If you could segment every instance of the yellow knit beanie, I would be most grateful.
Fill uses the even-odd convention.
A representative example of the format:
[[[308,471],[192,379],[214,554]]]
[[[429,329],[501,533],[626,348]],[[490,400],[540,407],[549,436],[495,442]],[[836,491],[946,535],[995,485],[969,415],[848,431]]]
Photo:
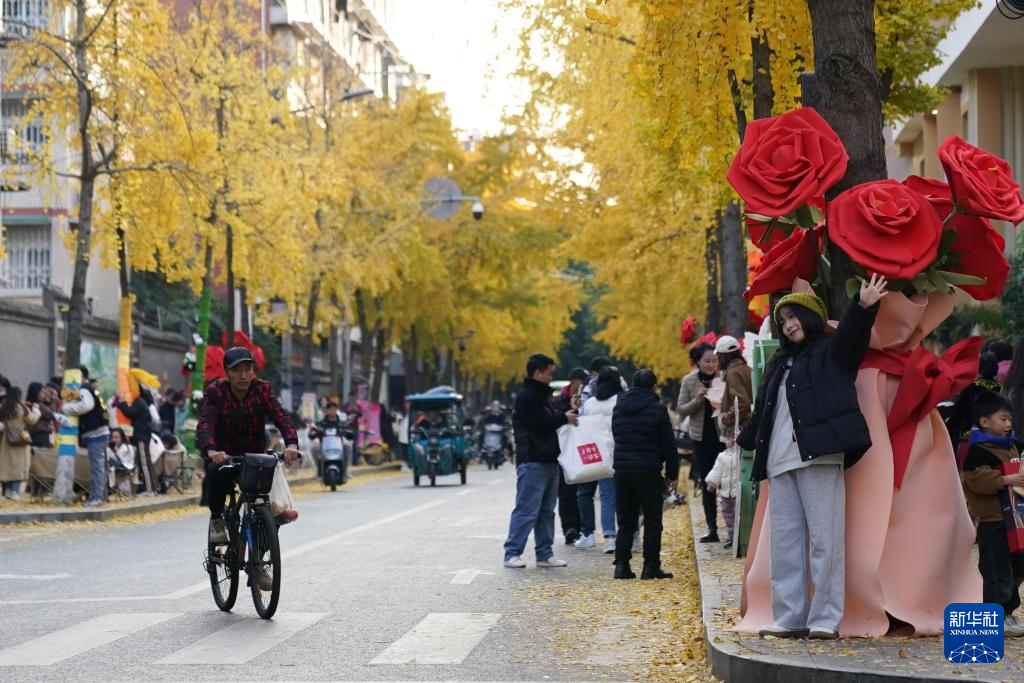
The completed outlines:
[[[801,292],[793,292],[783,297],[776,305],[774,309],[774,319],[778,322],[780,312],[783,307],[787,305],[798,305],[810,311],[818,316],[822,321],[822,325],[827,325],[828,315],[827,308],[823,300],[814,294]]]

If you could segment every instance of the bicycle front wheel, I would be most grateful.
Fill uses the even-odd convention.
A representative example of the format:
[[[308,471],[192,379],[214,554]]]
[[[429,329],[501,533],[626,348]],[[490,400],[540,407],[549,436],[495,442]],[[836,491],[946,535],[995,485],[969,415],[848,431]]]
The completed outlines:
[[[228,525],[229,543],[224,545],[208,543],[207,568],[210,579],[212,591],[215,603],[220,610],[228,612],[232,609],[236,601],[239,581],[239,572],[237,556],[237,551],[239,547],[237,525]]]
[[[265,505],[259,505],[252,509],[250,528],[252,543],[250,549],[248,568],[250,587],[255,608],[260,617],[266,619],[272,618],[278,606],[281,578],[281,559],[277,528],[269,507]]]

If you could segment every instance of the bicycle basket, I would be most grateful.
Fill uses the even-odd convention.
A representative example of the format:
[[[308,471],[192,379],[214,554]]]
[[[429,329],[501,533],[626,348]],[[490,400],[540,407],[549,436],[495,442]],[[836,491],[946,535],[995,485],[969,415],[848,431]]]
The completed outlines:
[[[264,495],[269,493],[272,485],[275,470],[279,461],[275,455],[253,454],[244,454],[244,456],[240,473],[238,479],[238,485],[243,492],[250,494],[260,494]]]

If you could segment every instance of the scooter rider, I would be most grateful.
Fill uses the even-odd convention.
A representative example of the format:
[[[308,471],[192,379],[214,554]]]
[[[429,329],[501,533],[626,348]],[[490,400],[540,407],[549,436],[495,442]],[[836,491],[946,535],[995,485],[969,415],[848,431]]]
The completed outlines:
[[[509,418],[498,401],[493,401],[488,412],[484,414],[480,422],[479,428],[480,432],[479,438],[480,446],[483,447],[484,433],[488,424],[495,424],[500,426],[504,429],[503,440],[507,439],[509,425]]]
[[[339,412],[339,408],[336,402],[327,402],[324,408],[324,418],[318,423],[309,427],[309,439],[318,439],[322,441],[324,435],[329,434],[331,429],[336,430],[334,435],[343,436],[348,429],[348,423]],[[348,470],[351,465],[351,459],[352,455],[351,448],[347,448],[344,453],[345,467],[344,481],[348,480]],[[322,448],[318,468],[322,477],[323,460]]]

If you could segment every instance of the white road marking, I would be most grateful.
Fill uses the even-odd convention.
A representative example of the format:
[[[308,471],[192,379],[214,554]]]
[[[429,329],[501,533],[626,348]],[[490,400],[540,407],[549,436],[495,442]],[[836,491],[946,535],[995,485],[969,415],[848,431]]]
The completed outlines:
[[[276,615],[273,620],[253,618],[243,620],[164,657],[155,663],[159,664],[190,665],[238,664],[246,663],[325,618],[328,613],[287,613]]]
[[[446,575],[454,575],[450,583],[460,585],[466,585],[471,584],[476,577],[480,575],[492,575],[495,573],[472,569],[465,569],[451,572],[446,572]]]
[[[283,559],[291,558],[330,544],[340,539],[360,533],[408,516],[414,515],[444,503],[444,500],[438,500],[358,526],[339,532],[293,548],[282,554]],[[209,579],[159,597],[171,600],[180,599],[209,589]]]
[[[460,664],[495,626],[502,615],[497,613],[429,613],[413,629],[396,641],[370,661],[370,665],[393,664]]]
[[[19,580],[44,581],[71,578],[71,573],[61,573],[59,574],[20,575],[18,574],[0,574],[0,580]]]
[[[94,618],[0,651],[0,666],[43,666],[57,663],[178,616],[181,613],[113,613]]]
[[[472,493],[476,491],[476,489],[467,489],[454,494],[457,496],[464,496]]]

